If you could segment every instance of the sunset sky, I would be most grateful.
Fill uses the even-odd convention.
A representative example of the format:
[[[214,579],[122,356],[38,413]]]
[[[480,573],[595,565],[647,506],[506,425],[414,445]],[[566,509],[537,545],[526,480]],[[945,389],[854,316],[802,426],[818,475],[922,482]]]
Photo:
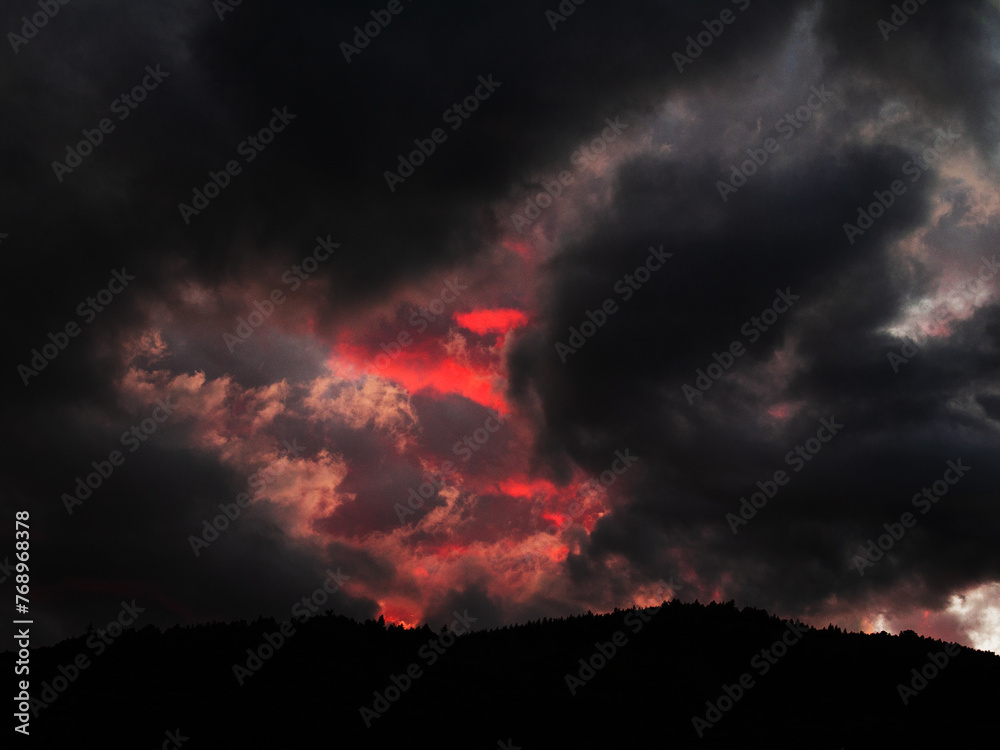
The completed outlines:
[[[891,4],[866,0],[572,3],[518,1],[499,3],[397,3],[72,0],[29,36],[22,27],[41,6],[23,1],[5,4],[0,232],[7,270],[8,390],[2,501],[5,517],[30,509],[36,639],[53,642],[115,617],[123,598],[147,607],[141,625],[282,616],[338,569],[349,578],[330,606],[348,616],[438,627],[466,609],[482,627],[681,598],[756,606],[821,627],[916,632],[994,651],[1000,647],[1000,266],[1000,10],[995,2],[925,2],[896,26]],[[880,558],[857,562],[887,525],[900,533]]]

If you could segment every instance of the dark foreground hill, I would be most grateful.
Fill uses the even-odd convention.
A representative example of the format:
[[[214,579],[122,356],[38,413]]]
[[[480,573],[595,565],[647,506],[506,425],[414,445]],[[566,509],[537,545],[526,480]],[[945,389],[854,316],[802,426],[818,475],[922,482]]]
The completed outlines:
[[[114,639],[100,632],[32,652],[31,674],[34,703],[30,740],[15,735],[16,746],[130,748],[284,748],[308,743],[309,747],[489,749],[603,748],[636,745],[670,748],[936,748],[977,738],[994,745],[999,728],[1000,657],[915,636],[847,634],[836,629],[816,630],[777,619],[759,610],[675,602],[660,607],[537,622],[491,631],[471,631],[462,621],[475,615],[459,612],[451,627],[463,635],[356,622],[329,613],[286,624],[269,620],[179,628],[127,630]],[[2,657],[6,675],[14,672],[11,652]]]

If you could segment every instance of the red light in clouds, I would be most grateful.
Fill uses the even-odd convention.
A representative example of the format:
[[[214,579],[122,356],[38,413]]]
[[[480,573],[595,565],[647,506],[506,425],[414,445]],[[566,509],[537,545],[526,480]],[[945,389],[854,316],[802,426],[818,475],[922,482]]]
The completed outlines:
[[[560,487],[545,479],[535,479],[528,481],[521,479],[505,480],[499,483],[499,490],[509,497],[533,501],[541,506],[540,518],[559,531],[573,524],[578,524],[589,533],[592,531],[603,510],[602,506],[585,503],[580,496],[580,481],[583,477],[578,475],[574,483]]]
[[[447,559],[454,556],[467,554],[469,549],[467,545],[452,543],[444,543],[437,545],[429,545],[423,550],[441,559]]]
[[[566,545],[552,548],[549,552],[549,559],[553,562],[562,562],[568,557],[569,549]]]
[[[787,404],[778,404],[768,409],[767,413],[771,416],[777,419],[784,420],[788,419],[791,414],[791,407]]]
[[[381,352],[369,353],[364,347],[347,343],[337,343],[334,357],[328,362],[332,371],[347,377],[353,377],[359,372],[375,375],[397,383],[411,393],[428,390],[443,394],[459,394],[475,402],[505,414],[510,411],[503,395],[495,390],[499,377],[488,364],[468,363],[450,358],[438,342],[432,341],[400,350],[395,357],[386,356]]]
[[[563,525],[571,520],[571,516],[556,512],[545,512],[540,516],[545,520],[549,521],[558,528],[562,528]]]
[[[504,243],[504,247],[516,253],[525,260],[529,260],[531,253],[531,247],[528,243],[521,240],[508,239]]]
[[[500,491],[504,494],[510,497],[514,497],[532,499],[539,495],[543,495],[547,497],[558,494],[559,490],[552,482],[544,479],[538,479],[527,481],[510,479],[502,481],[499,485]]]
[[[396,603],[392,603],[387,605],[382,606],[382,614],[387,624],[396,624],[401,625],[406,628],[415,628],[419,626],[420,620],[420,614],[419,610],[407,608],[405,605],[400,605]]]
[[[478,334],[497,333],[502,334],[514,328],[525,325],[528,321],[527,315],[520,310],[512,309],[484,309],[463,313],[456,313],[454,319],[459,326]]]
[[[427,389],[436,391],[443,394],[454,393],[459,394],[479,404],[493,408],[505,414],[508,410],[507,405],[501,395],[495,392],[493,386],[495,375],[489,371],[478,371],[467,365],[447,359],[432,363],[416,357],[408,357],[404,355],[393,361],[379,372],[382,376],[398,383],[412,393]]]

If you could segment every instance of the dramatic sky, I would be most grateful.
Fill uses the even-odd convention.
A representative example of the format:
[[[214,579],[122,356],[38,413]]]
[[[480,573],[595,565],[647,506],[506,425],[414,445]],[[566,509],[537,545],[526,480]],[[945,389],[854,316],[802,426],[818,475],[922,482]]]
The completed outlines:
[[[465,608],[483,626],[680,598],[728,600],[851,630],[913,630],[983,648],[1000,648],[1000,382],[1000,300],[996,262],[1000,227],[1000,9],[995,2],[905,2],[913,16],[869,0],[581,3],[527,0],[496,3],[381,3],[71,0],[39,29],[23,26],[41,6],[22,0],[3,5],[0,238],[7,268],[5,457],[0,509],[31,511],[33,601],[38,639],[57,640],[109,620],[134,597],[151,625],[287,615],[338,568],[347,579],[330,606],[353,617],[438,626]],[[860,563],[888,526],[902,536]]]

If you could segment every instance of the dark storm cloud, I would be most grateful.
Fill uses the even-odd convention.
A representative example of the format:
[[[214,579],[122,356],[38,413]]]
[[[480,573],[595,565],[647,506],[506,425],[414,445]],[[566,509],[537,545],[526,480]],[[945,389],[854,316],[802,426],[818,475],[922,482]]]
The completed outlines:
[[[681,77],[669,56],[690,29],[698,29],[707,10],[694,2],[671,9],[640,3],[625,10],[593,5],[554,34],[544,19],[544,3],[494,7],[410,8],[348,65],[335,45],[368,17],[369,6],[296,3],[268,7],[247,2],[220,23],[207,4],[175,3],[148,15],[135,5],[78,2],[66,7],[12,58],[4,89],[13,109],[0,127],[0,139],[11,158],[3,177],[7,203],[4,225],[17,276],[33,278],[33,316],[10,337],[11,371],[53,332],[78,319],[74,307],[103,287],[112,268],[126,267],[138,280],[80,336],[39,379],[51,389],[84,394],[99,388],[102,376],[87,365],[95,337],[114,336],[115,320],[134,323],[140,299],[168,288],[179,266],[163,260],[182,255],[210,284],[224,274],[251,275],[265,252],[278,268],[297,259],[312,236],[333,233],[343,250],[322,273],[332,280],[332,310],[479,251],[496,232],[483,209],[536,169],[547,169],[602,119],[634,105],[640,112],[669,88],[693,82],[737,53],[772,41],[787,25],[797,2],[746,15],[707,59]],[[390,195],[382,174],[441,122],[442,112],[476,88],[478,76],[492,73],[504,84],[456,132],[443,125],[450,136],[408,182]],[[187,227],[176,209],[233,159],[243,163],[243,172]],[[49,166],[106,116],[116,129],[60,184]],[[236,149],[271,118],[271,109],[286,107],[297,116],[250,165]],[[157,63],[169,75],[121,122],[110,108]],[[13,8],[5,27],[20,28]],[[196,363],[211,374],[211,362]]]
[[[974,129],[981,146],[993,145],[998,135],[995,102],[1000,80],[991,48],[995,43],[996,7],[988,2],[920,3],[916,12],[902,14],[907,20],[895,30],[879,25],[879,21],[892,22],[896,4],[858,0],[844,0],[834,3],[824,3],[818,33],[821,40],[829,44],[824,60],[832,73],[864,79],[876,78],[886,87],[944,118],[950,113],[960,112],[970,128]]]
[[[59,279],[47,278],[39,305],[51,326],[68,316],[68,300],[82,299],[112,266],[131,262],[146,293],[170,279],[158,260],[173,252],[194,261],[209,278],[245,264],[265,248],[295,246],[318,233],[334,232],[345,248],[329,269],[336,283],[335,307],[474,252],[496,231],[483,221],[486,202],[502,197],[530,171],[549,167],[605,117],[632,106],[644,112],[652,100],[781,35],[799,3],[784,3],[742,17],[704,60],[681,77],[669,55],[709,15],[705,6],[691,2],[668,8],[645,2],[624,9],[595,5],[582,10],[554,34],[544,19],[545,3],[525,3],[501,6],[410,7],[348,65],[336,46],[368,18],[368,4],[297,3],[265,6],[248,2],[219,22],[207,4],[176,3],[148,16],[135,6],[79,1],[66,8],[12,59],[6,94],[19,107],[4,122],[3,141],[16,157],[16,168],[4,173],[12,201],[7,226],[14,247],[38,249],[22,262],[37,273],[58,257]],[[60,184],[48,165],[104,117],[111,117],[116,130]],[[438,126],[449,138],[407,182],[390,195],[383,174]],[[234,158],[244,171],[187,226],[176,206]],[[170,75],[122,122],[108,107],[158,63]],[[285,108],[296,117],[249,165],[236,150],[247,137],[272,121],[272,107]],[[456,131],[441,119],[444,111],[476,90],[480,74],[503,83]],[[28,347],[45,328],[40,322],[23,333]],[[63,221],[44,221],[55,212]]]
[[[120,414],[99,415],[91,411],[76,423],[50,429],[44,455],[61,469],[32,475],[32,495],[14,495],[12,505],[31,508],[36,547],[56,554],[33,556],[33,580],[38,582],[38,607],[45,612],[46,641],[76,634],[88,620],[100,625],[115,613],[109,610],[124,596],[148,608],[146,623],[159,624],[233,618],[239,611],[285,613],[293,602],[287,599],[307,582],[322,583],[324,572],[310,554],[289,542],[268,517],[267,507],[245,511],[195,556],[190,540],[192,536],[204,536],[204,523],[222,514],[221,503],[234,509],[237,492],[248,491],[247,476],[220,467],[217,462],[178,445],[185,440],[183,426],[166,422],[133,454],[121,445],[119,426],[124,429],[137,421]],[[124,463],[68,515],[60,496],[74,494],[75,478],[93,471],[92,462],[106,463],[109,451],[116,448],[125,454]],[[364,618],[373,614],[372,605],[338,593],[338,609]],[[67,440],[64,433],[72,428],[76,441]],[[95,421],[108,421],[107,428],[94,428]],[[63,586],[67,580],[90,583]],[[341,558],[346,574],[351,561]],[[33,502],[35,496],[46,498],[47,502]],[[246,604],[234,611],[233,602]]]
[[[661,163],[635,163],[623,168],[617,192],[629,196],[610,225],[600,227],[580,248],[570,248],[554,270],[553,320],[548,341],[536,351],[535,372],[553,378],[554,392],[548,400],[547,425],[563,432],[564,420],[584,425],[595,415],[598,421],[615,422],[615,414],[635,415],[627,423],[636,431],[662,435],[662,414],[652,407],[661,400],[669,401],[682,422],[701,422],[701,412],[687,405],[681,386],[695,383],[695,370],[713,363],[713,354],[727,350],[732,340],[742,339],[747,352],[733,364],[734,372],[770,357],[785,341],[789,323],[801,305],[815,304],[837,269],[864,262],[866,272],[885,275],[885,259],[869,245],[849,246],[840,227],[870,186],[891,182],[893,159],[882,153],[853,153],[836,169],[827,158],[801,166],[796,179],[785,173],[779,181],[762,174],[724,213],[711,203],[705,206],[705,187],[713,184],[718,168]],[[609,296],[617,300],[621,309],[564,364],[555,350],[555,342],[568,342],[570,332]],[[651,244],[675,256],[629,299],[614,293],[614,283],[643,263]],[[777,290],[799,297],[773,327],[752,344],[739,332],[745,323],[773,304]],[[921,199],[916,196],[871,231],[882,234],[915,223]],[[699,401],[721,401],[738,408],[740,393],[731,394],[725,381],[715,384]],[[883,322],[896,308],[884,293],[870,300],[872,321]],[[523,387],[516,372],[512,378],[514,390]],[[772,230],[780,222],[781,233]]]
[[[925,268],[904,269],[889,251],[891,241],[930,220],[932,177],[909,188],[862,239],[851,245],[840,227],[897,178],[912,152],[888,144],[859,149],[830,129],[796,138],[814,145],[813,154],[757,175],[723,206],[706,189],[738,159],[690,161],[637,159],[621,168],[610,209],[592,234],[552,262],[552,294],[543,330],[522,339],[511,359],[513,393],[542,395],[546,428],[537,449],[554,457],[564,451],[591,470],[599,470],[595,455],[626,443],[653,468],[633,503],[601,521],[592,537],[591,556],[624,555],[651,581],[676,570],[669,551],[679,548],[707,591],[720,584],[746,602],[763,602],[784,611],[807,611],[834,593],[847,599],[917,581],[921,604],[940,608],[955,589],[997,577],[997,560],[965,553],[997,529],[989,498],[995,479],[996,427],[953,401],[970,397],[995,416],[995,350],[995,306],[981,309],[949,338],[929,342],[908,368],[896,375],[886,357],[905,342],[883,332],[913,298],[932,290]],[[825,80],[851,106],[831,116],[844,134],[878,111],[869,89],[899,84],[905,99],[919,86],[918,110],[935,122],[968,122],[990,152],[997,147],[987,123],[997,65],[983,62],[982,8],[922,8],[919,18],[885,45],[875,26],[880,10],[847,3],[826,3],[817,32],[828,67]],[[849,562],[858,547],[912,507],[910,497],[939,478],[948,460],[961,457],[976,468],[909,538],[896,563],[886,563],[862,580]],[[613,282],[638,265],[645,247],[662,243],[675,257],[563,365],[555,349],[609,294]],[[732,370],[689,406],[680,388],[738,339],[740,324],[767,307],[779,287],[802,297],[732,365]],[[738,512],[740,500],[782,468],[793,480],[734,538],[723,514]],[[822,417],[835,417],[849,426],[797,474],[790,472],[784,455],[814,435]],[[760,368],[788,345],[795,351],[786,389],[765,381],[776,373]],[[776,425],[763,415],[766,395],[806,405],[794,418]],[[995,226],[967,238],[967,252],[987,251]],[[577,583],[588,586],[589,571]]]
[[[852,544],[874,534],[947,459],[962,456],[977,468],[960,487],[964,525],[944,506],[939,526],[920,528],[909,569],[942,595],[958,584],[998,574],[994,563],[962,553],[996,527],[985,515],[995,431],[970,415],[961,434],[944,402],[963,388],[996,420],[997,396],[985,390],[996,363],[997,311],[981,310],[948,341],[931,345],[899,376],[885,362],[891,338],[881,332],[914,288],[886,256],[887,241],[928,218],[930,179],[919,184],[855,246],[840,229],[875,189],[885,189],[909,155],[898,147],[843,144],[831,131],[877,112],[880,98],[861,79],[896,90],[942,125],[956,117],[985,148],[997,145],[990,115],[997,69],[984,59],[985,4],[928,4],[886,44],[875,26],[889,4],[824,3],[819,28],[824,62],[843,99],[825,130],[800,137],[805,159],[761,174],[724,205],[713,186],[731,162],[713,155],[729,124],[751,129],[753,120],[717,92],[741,90],[759,77],[809,2],[754,3],[682,74],[671,56],[731,3],[585,3],[553,32],[543,14],[553,2],[411,4],[348,65],[338,48],[376,5],[357,2],[244,3],[220,22],[208,2],[114,3],[73,0],[16,55],[8,49],[0,84],[6,114],[0,123],[3,250],[22,302],[9,299],[7,377],[16,397],[4,423],[9,462],[4,507],[35,507],[45,549],[60,552],[37,563],[38,586],[57,593],[69,567],[107,594],[102,600],[51,600],[54,638],[114,615],[108,608],[142,582],[160,595],[158,621],[284,613],[302,588],[321,585],[324,572],[263,518],[245,518],[200,560],[186,543],[191,530],[244,487],[246,476],[170,439],[182,425],[169,423],[79,512],[68,518],[58,498],[94,460],[102,460],[136,416],[116,402],[115,380],[126,371],[116,346],[157,317],[150,300],[170,301],[180,275],[214,292],[225,281],[269,291],[318,236],[331,234],[342,250],[319,273],[319,329],[399,286],[472,258],[505,232],[490,212],[494,204],[530,194],[535,177],[564,169],[567,155],[608,117],[624,114],[634,134],[671,94],[703,96],[716,108],[718,129],[688,161],[648,158],[627,162],[615,179],[614,217],[600,217],[594,235],[577,241],[548,270],[552,291],[543,319],[510,355],[514,396],[541,395],[538,464],[569,470],[567,459],[600,473],[614,450],[630,446],[642,459],[634,501],[600,522],[587,555],[569,557],[579,587],[600,589],[598,560],[617,552],[654,580],[677,569],[665,547],[679,546],[707,582],[718,582],[735,561],[749,570],[788,578],[781,590],[744,576],[735,585],[745,600],[790,608],[815,603],[834,590],[849,595],[892,576],[887,564],[862,582],[845,565]],[[166,367],[174,374],[202,371],[210,381],[227,374],[248,388],[316,377],[323,354],[278,331],[261,331],[231,356],[220,339],[247,310],[239,299],[225,299],[184,323],[185,340],[170,340]],[[765,435],[745,381],[724,379],[690,407],[680,389],[786,286],[803,300],[735,364],[734,373],[748,378],[794,335],[800,362],[787,387],[807,411]],[[290,416],[279,431],[335,441],[358,467],[345,486],[372,501],[343,504],[332,517],[349,530],[392,527],[392,486],[420,479],[415,467],[379,467],[371,456],[385,439],[303,425]],[[781,466],[784,454],[832,414],[851,426],[734,541],[722,518],[740,496]],[[660,243],[675,256],[569,363],[562,365],[552,346]],[[94,294],[122,267],[137,277],[26,389],[15,371]],[[448,135],[424,164],[391,193],[382,174],[440,126]],[[235,158],[243,171],[187,225],[176,207]],[[107,116],[116,129],[60,183],[50,165]],[[479,415],[432,416],[417,403],[434,449],[445,455]],[[494,625],[500,607],[473,585],[431,609],[443,623],[458,606]],[[406,573],[345,546],[343,570],[393,588]],[[169,74],[125,120],[113,119],[112,104],[158,64]],[[237,147],[284,108],[296,116],[250,164]],[[442,117],[490,75],[501,84],[456,131]],[[2,28],[15,31],[35,4],[17,2],[5,11]],[[344,596],[341,611],[367,617],[376,603]],[[802,72],[787,97],[795,102],[815,81]],[[622,597],[629,589],[616,579],[606,587]]]
[[[476,583],[461,591],[453,591],[444,596],[440,602],[436,602],[426,618],[427,622],[435,630],[442,626],[450,625],[459,614],[475,620],[471,625],[473,630],[484,630],[504,625],[500,604],[488,595],[485,589]]]

